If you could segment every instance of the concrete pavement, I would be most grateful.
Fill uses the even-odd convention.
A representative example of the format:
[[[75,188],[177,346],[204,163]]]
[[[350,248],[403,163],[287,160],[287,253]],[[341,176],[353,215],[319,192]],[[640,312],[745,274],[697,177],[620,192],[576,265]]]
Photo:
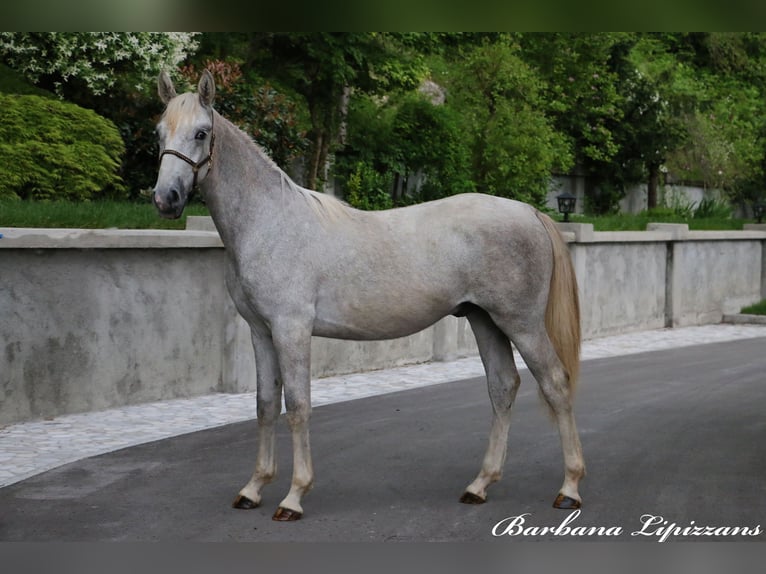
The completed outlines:
[[[489,411],[485,385],[478,378],[418,388],[345,404],[328,404],[315,410],[311,430],[317,483],[305,500],[306,516],[296,524],[273,523],[269,516],[289,485],[290,448],[285,424],[278,435],[278,457],[282,473],[266,492],[263,507],[250,512],[229,509],[230,500],[252,471],[256,440],[253,420],[154,442],[75,462],[0,490],[0,540],[190,540],[305,541],[466,540],[508,543],[518,540],[617,540],[622,541],[699,540],[764,541],[764,434],[766,430],[766,331],[739,339],[584,362],[576,410],[589,472],[582,486],[585,507],[577,517],[549,508],[561,480],[561,458],[557,434],[544,415],[527,372],[514,409],[506,477],[491,489],[487,505],[463,506],[456,500],[478,468],[486,441]],[[556,534],[551,530],[568,518],[578,534]],[[501,536],[492,536],[522,519],[525,524]],[[653,333],[657,342],[668,333]]]
[[[0,488],[70,462],[124,448],[183,434],[249,420],[255,417],[255,393],[217,394],[119,408],[96,412],[62,416],[49,420],[15,424],[0,428]],[[431,363],[371,372],[323,378],[312,382],[312,403],[317,406],[460,380],[483,375],[483,368],[477,356],[447,362]],[[584,341],[582,355],[583,360],[618,356],[708,343],[721,342],[766,336],[766,325],[712,325],[638,332]],[[517,355],[517,364],[523,369],[523,362]]]

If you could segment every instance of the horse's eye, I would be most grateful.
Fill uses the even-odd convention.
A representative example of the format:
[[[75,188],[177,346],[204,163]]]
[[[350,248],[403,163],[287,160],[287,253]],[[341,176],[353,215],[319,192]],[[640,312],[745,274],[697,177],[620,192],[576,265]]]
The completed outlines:
[[[196,133],[195,138],[197,140],[203,140],[205,139],[207,135],[205,131],[204,131],[201,130]]]

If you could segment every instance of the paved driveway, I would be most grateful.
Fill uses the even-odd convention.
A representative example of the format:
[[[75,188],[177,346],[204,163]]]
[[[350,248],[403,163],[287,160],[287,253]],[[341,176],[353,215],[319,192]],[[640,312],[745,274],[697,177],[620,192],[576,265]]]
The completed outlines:
[[[574,539],[541,530],[559,525],[571,513],[550,508],[561,479],[561,457],[557,434],[541,407],[529,374],[525,372],[514,412],[505,478],[491,489],[488,503],[480,506],[460,505],[457,498],[479,468],[489,424],[489,403],[483,381],[473,379],[319,407],[314,410],[311,433],[317,483],[304,502],[306,514],[299,523],[272,523],[270,516],[289,485],[289,440],[284,423],[278,441],[281,475],[266,491],[263,508],[243,512],[229,508],[230,501],[252,472],[256,442],[254,421],[194,433],[86,459],[0,489],[0,541],[70,540],[323,541]],[[673,522],[687,533],[671,531],[670,540],[693,539],[766,540],[766,536],[717,531],[711,539],[691,527],[748,528],[766,525],[766,337],[584,362],[576,409],[589,473],[582,485],[583,509],[567,526],[596,528],[620,541],[656,541]],[[494,537],[491,530],[504,519],[496,534],[515,524],[506,537]],[[583,540],[588,529],[574,530]],[[641,530],[652,535],[630,535]]]

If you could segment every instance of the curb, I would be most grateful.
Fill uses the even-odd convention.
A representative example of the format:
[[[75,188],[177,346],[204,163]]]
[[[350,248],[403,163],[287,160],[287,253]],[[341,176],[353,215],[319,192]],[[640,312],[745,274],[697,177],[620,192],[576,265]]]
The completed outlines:
[[[738,314],[733,314],[729,315],[723,315],[722,322],[729,324],[757,324],[766,325],[766,315]]]

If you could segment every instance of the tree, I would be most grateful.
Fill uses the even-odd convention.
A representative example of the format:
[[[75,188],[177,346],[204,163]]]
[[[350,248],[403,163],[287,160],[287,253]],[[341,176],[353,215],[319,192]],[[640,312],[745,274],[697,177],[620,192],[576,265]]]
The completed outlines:
[[[331,155],[342,142],[351,91],[373,92],[400,87],[413,87],[417,82],[417,63],[408,61],[403,55],[406,51],[397,43],[395,35],[379,33],[253,33],[250,38],[250,56],[248,64],[262,71],[265,76],[275,78],[294,89],[304,97],[311,121],[310,144],[307,166],[306,185],[311,188],[320,188],[327,179]]]
[[[361,94],[353,96],[349,110],[349,127],[347,143],[338,153],[335,168],[336,177],[343,183],[347,201],[356,206],[377,208],[392,204],[401,204],[433,199],[474,190],[470,165],[470,146],[455,110],[448,106],[434,103],[418,90],[381,99]],[[410,185],[414,176],[420,185]],[[381,191],[383,187],[388,197],[384,200]]]
[[[668,168],[683,178],[701,181],[705,186],[723,191],[733,200],[741,200],[745,190],[764,178],[763,163],[766,147],[764,114],[766,85],[766,42],[762,35],[738,33],[698,33],[680,36],[686,48],[686,59],[693,67],[694,72],[687,81],[695,95],[695,106],[684,117],[688,137],[668,160]]]
[[[494,42],[485,42],[463,55],[463,64],[457,67],[449,86],[451,97],[447,104],[460,111],[464,126],[464,137],[469,139],[472,150],[473,176],[477,191],[519,199],[540,205],[544,204],[551,176],[554,171],[565,171],[572,167],[572,155],[569,147],[546,114],[546,107],[543,96],[544,85],[537,73],[521,60],[518,48],[510,38]]]
[[[619,72],[616,67],[633,35],[625,33],[527,33],[521,35],[522,58],[533,66],[544,82],[543,95],[547,113],[553,118],[554,126],[568,141],[574,155],[574,164],[587,176],[586,207],[597,212],[611,211],[624,193],[622,166],[617,158],[621,150],[621,132],[624,126],[624,96],[619,90]]]

